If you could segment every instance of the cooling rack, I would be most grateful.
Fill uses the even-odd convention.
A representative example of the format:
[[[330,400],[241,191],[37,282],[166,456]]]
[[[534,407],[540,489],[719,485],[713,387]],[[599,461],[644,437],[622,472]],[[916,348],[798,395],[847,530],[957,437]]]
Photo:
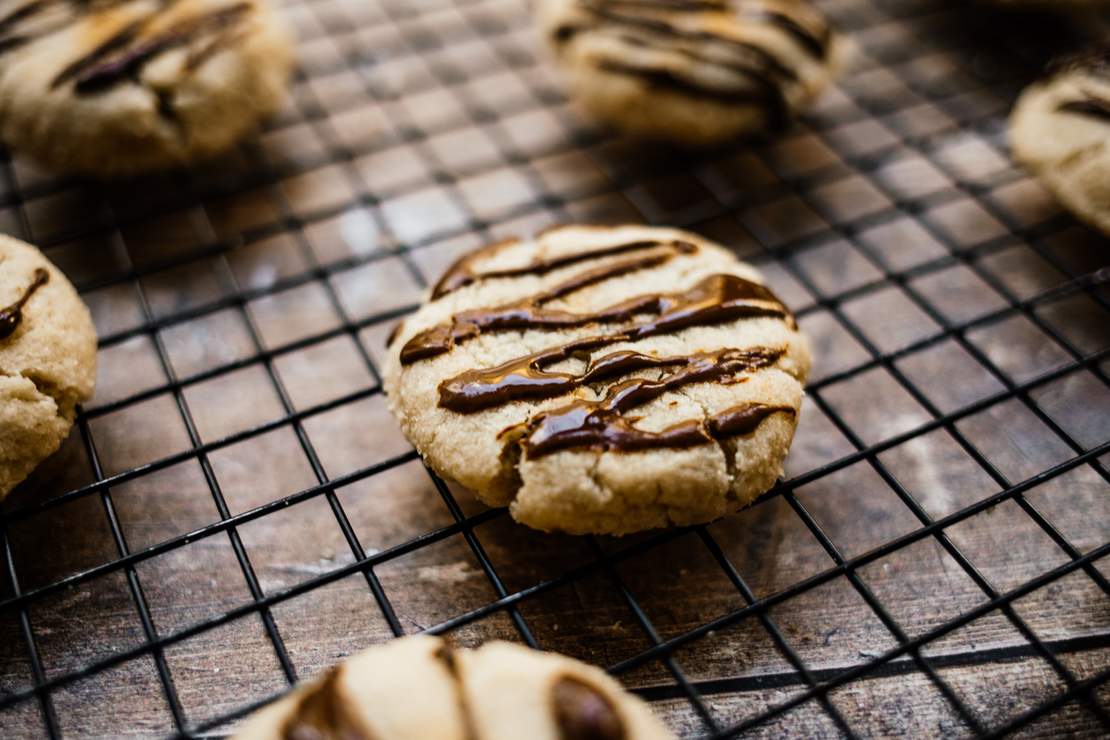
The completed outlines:
[[[1014,97],[1052,55],[1077,43],[1070,29],[1048,16],[1013,16],[946,0],[829,0],[819,5],[859,46],[857,67],[782,137],[697,156],[635,146],[591,125],[570,106],[536,44],[522,0],[293,0],[284,5],[298,33],[301,64],[290,105],[256,141],[207,169],[107,187],[54,178],[16,156],[0,156],[0,231],[33,240],[72,277],[92,309],[100,336],[98,392],[63,449],[5,503],[1,529],[5,574],[0,600],[0,724],[4,736],[226,735],[250,711],[349,653],[398,635],[429,631],[466,645],[497,637],[564,652],[605,667],[646,699],[680,736],[1103,735],[1110,726],[1110,475],[1110,303],[1106,240],[1074,222],[1007,154],[1004,119]],[[616,539],[546,535],[522,528],[426,471],[384,408],[379,371],[385,336],[450,260],[480,243],[566,221],[678,224],[719,240],[759,266],[814,340],[817,366],[784,480],[750,509],[712,525]]]

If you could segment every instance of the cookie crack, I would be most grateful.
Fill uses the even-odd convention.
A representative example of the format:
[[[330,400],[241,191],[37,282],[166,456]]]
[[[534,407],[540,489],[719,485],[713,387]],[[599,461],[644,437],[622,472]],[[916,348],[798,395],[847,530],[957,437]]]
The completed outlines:
[[[171,89],[146,85],[144,89],[147,89],[154,99],[154,109],[159,119],[179,142],[185,145],[189,144],[184,122],[179,114],[174,102],[175,92]]]
[[[75,415],[77,400],[72,393],[68,393],[56,383],[46,379],[38,373],[32,372],[10,371],[0,367],[0,377],[28,380],[32,383],[38,396],[42,398],[51,400],[54,404],[57,416],[67,421],[72,421]]]
[[[725,461],[726,469],[729,479],[729,484],[726,494],[726,499],[735,500],[734,485],[738,474],[735,445],[728,440],[712,436],[712,441],[720,451]],[[676,389],[677,394],[693,403],[703,411],[703,421],[707,422],[713,417],[714,413],[704,402],[682,389]]]
[[[597,489],[602,490],[608,490],[600,480],[599,471],[603,456],[606,452],[600,451],[596,456],[586,471],[586,475]]]

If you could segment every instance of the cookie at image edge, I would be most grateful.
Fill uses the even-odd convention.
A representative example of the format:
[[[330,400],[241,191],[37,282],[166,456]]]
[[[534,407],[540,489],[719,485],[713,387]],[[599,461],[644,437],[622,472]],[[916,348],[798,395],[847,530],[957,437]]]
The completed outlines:
[[[54,169],[99,177],[121,177],[188,164],[217,155],[233,146],[282,104],[292,65],[292,44],[286,30],[266,0],[180,0],[169,4],[148,0],[124,0],[108,3],[37,0],[0,0],[0,140]]]
[[[399,325],[388,352],[384,375],[389,404],[407,436],[434,471],[467,487],[490,506],[508,506],[515,520],[543,531],[617,534],[710,521],[742,508],[774,484],[793,437],[810,362],[808,346],[789,311],[763,284],[760,274],[720,246],[681,230],[638,226],[566,226],[546,231],[531,240],[508,240],[466,255],[440,281],[423,307]]]
[[[1010,119],[1010,139],[1015,158],[1036,174],[1061,203],[1078,217],[1110,236],[1110,42],[1054,64],[1045,78],[1029,86],[1019,97]]]
[[[789,118],[826,88],[848,57],[847,45],[810,3],[784,0],[541,0],[537,12],[540,31],[566,78],[572,97],[596,118],[632,136],[691,146],[713,145],[748,134],[785,128]]]
[[[33,246],[0,234],[0,344],[0,500],[32,472],[37,465],[58,449],[73,425],[77,404],[88,400],[92,395],[96,372],[96,335],[89,312],[68,280]]]
[[[491,642],[475,649],[453,649],[439,637],[416,635],[397,640],[358,653],[251,718],[235,737],[239,740],[286,738],[364,737],[379,740],[589,740],[667,740],[673,738],[642,701],[624,691],[616,681],[597,668],[554,653],[540,652],[506,642]]]

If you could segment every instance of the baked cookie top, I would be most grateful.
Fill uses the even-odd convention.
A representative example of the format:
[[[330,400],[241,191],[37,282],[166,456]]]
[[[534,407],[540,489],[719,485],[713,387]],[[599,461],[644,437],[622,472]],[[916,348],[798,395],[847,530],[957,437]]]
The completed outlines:
[[[0,234],[0,497],[4,496],[42,460],[57,449],[72,425],[77,404],[86,401],[92,395],[96,370],[96,336],[88,311],[67,279],[36,248]]]
[[[767,108],[774,123],[782,120],[798,103],[826,82],[840,42],[821,15],[807,3],[790,0],[542,0],[541,11],[542,27],[558,57],[605,74],[635,78],[653,89],[697,100],[709,100],[725,105],[752,104]]]
[[[1016,158],[1036,172],[1062,203],[1087,222],[1110,235],[1110,42],[1051,64],[1045,77],[1025,90],[1019,98],[1011,118],[1011,141]]]
[[[6,119],[2,134],[13,145],[27,144],[33,154],[53,165],[80,170],[105,168],[138,171],[215,152],[276,105],[292,64],[289,40],[265,0],[0,0],[0,119]],[[101,151],[87,154],[67,145],[68,138]]]
[[[808,348],[788,309],[764,286],[758,273],[722,248],[685,231],[637,226],[568,226],[550,230],[530,240],[507,240],[465,256],[432,288],[427,305],[400,325],[392,339],[385,377],[389,402],[408,437],[436,471],[469,487],[490,505],[511,505],[512,516],[533,527],[574,532],[620,532],[713,519],[746,503],[774,483],[790,442],[809,364]]]
[[[453,649],[439,637],[412,636],[374,647],[352,657],[253,717],[236,737],[240,740],[331,738],[372,738],[376,740],[665,740],[673,737],[639,699],[624,692],[620,685],[601,670],[557,654],[540,652],[505,642],[490,642],[476,649]]]

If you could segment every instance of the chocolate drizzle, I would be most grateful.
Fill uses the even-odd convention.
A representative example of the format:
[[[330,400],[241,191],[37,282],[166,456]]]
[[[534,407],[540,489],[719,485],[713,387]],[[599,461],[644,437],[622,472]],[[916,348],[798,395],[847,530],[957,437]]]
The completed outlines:
[[[610,26],[631,31],[618,36],[626,44],[663,50],[690,58],[699,64],[727,71],[737,76],[733,83],[710,84],[664,66],[643,65],[621,58],[602,58],[596,62],[599,69],[640,79],[650,86],[698,98],[730,102],[757,102],[766,105],[773,120],[785,120],[790,107],[783,88],[783,83],[797,81],[798,73],[763,44],[743,39],[722,31],[741,18],[774,27],[791,38],[803,52],[817,59],[826,58],[831,44],[831,30],[812,10],[800,4],[788,13],[756,2],[727,3],[693,0],[579,0],[578,7],[594,19],[595,26],[563,24],[553,30],[553,41],[560,47],[582,31]]]
[[[634,427],[631,421],[615,411],[593,408],[586,402],[576,402],[557,411],[546,414],[540,418],[539,423],[522,441],[528,458],[534,459],[568,448],[588,448],[623,452],[662,448],[683,448],[701,445],[717,440],[752,433],[770,415],[780,412],[794,414],[794,408],[787,406],[773,406],[757,403],[739,405],[713,415],[704,420],[687,420],[670,426],[658,432],[645,431]]]
[[[1087,93],[1087,98],[1080,100],[1075,100],[1064,102],[1058,105],[1057,111],[1077,114],[1104,121],[1110,121],[1110,100]]]
[[[613,703],[597,689],[574,676],[565,676],[558,679],[552,687],[551,696],[553,714],[562,740],[624,740],[625,732],[622,720]]]
[[[174,26],[133,44],[144,22],[138,22],[126,28],[95,51],[68,66],[53,82],[55,87],[73,78],[76,91],[80,93],[96,92],[137,76],[146,63],[168,50],[191,43],[198,38],[210,34],[218,34],[244,17],[251,7],[248,3],[243,2],[183,20]]]
[[[0,54],[10,51],[33,41],[62,31],[90,16],[94,16],[132,1],[128,0],[32,0],[0,19]],[[170,4],[176,0],[158,0],[162,6]],[[115,35],[108,42],[117,40]],[[91,53],[95,53],[102,47],[98,47]]]
[[[42,0],[36,0],[20,7],[0,18],[0,34],[6,33],[21,22],[26,20],[42,11],[48,4]]]
[[[815,58],[822,59],[827,56],[831,43],[831,29],[811,13],[803,12],[802,7],[796,8],[799,12],[793,16],[763,8],[741,6],[741,14],[745,16],[765,20],[792,36],[798,44]]]
[[[750,433],[768,416],[779,411],[794,414],[794,408],[754,403],[733,407],[701,420],[687,420],[655,432],[637,429],[623,413],[685,385],[716,381],[773,364],[781,353],[761,348],[752,350],[729,349],[698,353],[687,358],[667,358],[681,367],[657,380],[631,379],[612,385],[601,400],[577,399],[560,408],[542,413],[526,422],[508,428],[500,434],[510,440],[519,439],[528,457],[534,459],[563,449],[584,447],[603,450],[633,451],[654,448],[680,448],[704,444],[716,439]]]
[[[694,0],[580,0],[580,5],[591,12],[596,12],[601,7],[685,14],[733,15],[763,22],[775,26],[792,37],[806,52],[815,57],[822,58],[827,54],[831,40],[831,30],[812,10],[801,5],[793,7],[793,14],[767,7],[763,2],[748,0]],[[740,43],[729,37],[705,31],[692,35],[667,24],[667,33],[706,40],[730,43]],[[656,30],[664,30],[659,25],[655,25]]]
[[[253,7],[247,1],[183,19],[171,26],[152,33],[144,33],[158,18],[158,11],[127,24],[88,52],[66,65],[51,82],[52,89],[73,82],[76,93],[87,94],[99,92],[124,82],[137,79],[144,66],[162,53],[210,37],[210,41],[186,61],[186,69],[193,70],[227,45],[228,31],[240,24]],[[47,29],[44,33],[53,33],[88,15],[94,15],[101,9],[114,7],[115,3],[93,7],[80,0],[71,0],[74,16],[67,21]],[[44,0],[0,20],[0,31],[5,30],[5,23],[11,26],[33,15],[48,3]],[[0,51],[5,43],[19,45],[31,39],[21,36],[0,39]],[[172,4],[172,0],[164,0],[162,7]]]
[[[136,21],[129,24],[99,44],[91,51],[64,67],[51,83],[51,88],[57,88],[71,80],[83,74],[86,69],[94,67],[117,50],[121,49],[130,44],[137,34],[142,22]]]
[[[467,371],[442,383],[439,388],[440,406],[461,413],[470,413],[516,400],[554,397],[598,381],[631,373],[638,370],[679,366],[697,371],[692,377],[699,377],[698,372],[708,372],[707,363],[717,364],[709,379],[718,379],[773,365],[781,355],[781,351],[764,348],[745,350],[727,349],[686,356],[657,357],[627,350],[617,351],[592,360],[581,374],[562,373],[545,370],[546,366],[611,342],[610,337],[601,336],[582,339],[515,359],[493,368]]]
[[[521,400],[537,400],[571,396],[565,405],[535,415],[500,432],[507,453],[536,458],[558,450],[581,447],[620,451],[694,446],[753,431],[768,416],[778,412],[795,413],[794,407],[747,403],[655,431],[639,430],[625,412],[691,383],[746,383],[749,373],[774,366],[787,350],[773,347],[723,348],[672,356],[626,348],[595,354],[604,348],[700,326],[712,326],[747,318],[776,318],[795,329],[793,315],[766,286],[729,273],[706,275],[688,288],[669,293],[650,293],[633,296],[591,312],[577,312],[545,305],[584,288],[697,251],[698,247],[683,240],[630,242],[530,263],[522,267],[480,273],[475,266],[515,241],[496,244],[461,258],[440,281],[436,291],[440,295],[489,277],[540,274],[568,265],[634,252],[631,256],[584,268],[551,287],[511,303],[455,313],[449,321],[413,335],[398,352],[403,367],[450,352],[456,345],[484,334],[505,331],[544,331],[599,327],[595,331],[489,367],[466,370],[440,382],[437,405],[454,413],[471,414]],[[581,361],[573,370],[552,369],[568,359]],[[645,370],[655,370],[651,378],[634,376]],[[580,391],[597,383],[596,390]]]
[[[37,268],[34,272],[32,282],[24,291],[18,300],[12,304],[0,310],[0,339],[7,339],[19,328],[23,318],[23,307],[35,292],[49,281],[49,274],[44,268]]]
[[[450,267],[437,283],[432,292],[432,299],[436,299],[480,280],[528,275],[543,275],[555,270],[585,261],[663,246],[668,246],[682,253],[691,254],[697,251],[697,247],[690,243],[678,241],[669,242],[641,241],[620,244],[595,250],[571,254],[546,260],[534,261],[524,266],[476,273],[474,264],[488,258],[504,248],[519,243],[514,238],[487,246],[465,255]]]
[[[634,324],[627,328],[599,339],[595,347],[670,333],[693,326],[711,325],[741,318],[768,317],[787,318],[789,314],[785,307],[767,287],[734,275],[716,274],[705,278],[688,290],[666,294],[650,294],[634,297],[591,313],[580,314],[556,309],[544,309],[541,303],[566,293],[564,284],[545,294],[495,308],[466,311],[455,315],[450,324],[443,324],[417,334],[405,344],[400,353],[401,364],[405,365],[446,353],[459,343],[485,333],[509,330],[546,329],[567,329],[596,324],[623,322],[642,314],[653,314],[654,318]],[[599,282],[604,277],[594,274],[592,282]]]
[[[304,694],[284,724],[280,736],[284,740],[372,740],[371,735],[351,710],[349,704],[340,694],[341,665],[329,671],[319,684]]]

